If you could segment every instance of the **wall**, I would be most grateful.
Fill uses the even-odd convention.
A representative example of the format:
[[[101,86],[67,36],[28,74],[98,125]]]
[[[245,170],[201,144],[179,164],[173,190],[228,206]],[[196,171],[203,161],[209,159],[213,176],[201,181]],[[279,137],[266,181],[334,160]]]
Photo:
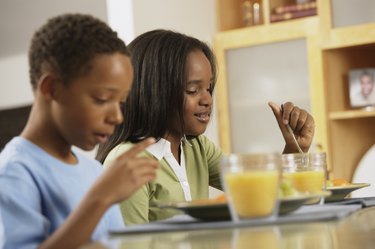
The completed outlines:
[[[160,28],[171,29],[191,35],[207,42],[211,43],[213,35],[216,31],[215,24],[215,0],[207,0],[203,1],[195,0],[153,0],[67,0],[63,1],[53,0],[48,1],[40,0],[27,1],[19,0],[1,0],[0,5],[0,98],[0,110],[31,104],[33,97],[28,76],[27,51],[31,37],[35,30],[46,21],[49,17],[66,12],[73,12],[90,13],[109,23],[128,44],[135,36],[152,29]],[[214,114],[206,134],[218,145],[216,118]]]
[[[51,0],[47,1],[43,0],[23,1],[25,0],[0,0],[0,53],[0,110],[32,103],[33,97],[28,76],[27,53],[30,41],[33,33],[38,28],[49,18],[58,14],[69,12],[75,12],[88,13],[94,15],[103,20],[107,19],[106,0],[63,0],[65,1]]]

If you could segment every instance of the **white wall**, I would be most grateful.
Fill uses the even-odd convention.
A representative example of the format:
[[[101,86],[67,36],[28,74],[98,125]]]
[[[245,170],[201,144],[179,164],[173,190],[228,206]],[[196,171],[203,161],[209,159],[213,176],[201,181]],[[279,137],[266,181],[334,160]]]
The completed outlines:
[[[0,95],[0,109],[4,109],[26,105],[30,104],[33,100],[33,96],[29,82],[28,71],[28,66],[27,57],[25,53],[0,58],[0,88],[1,86]]]
[[[107,19],[106,0],[48,0],[50,1],[40,0],[27,1],[21,0],[1,0],[0,3],[0,110],[25,105],[32,103],[33,97],[29,81],[28,70],[27,53],[31,38],[36,29],[46,22],[47,19],[55,15],[69,12],[74,13],[78,12],[91,14],[105,21]]]

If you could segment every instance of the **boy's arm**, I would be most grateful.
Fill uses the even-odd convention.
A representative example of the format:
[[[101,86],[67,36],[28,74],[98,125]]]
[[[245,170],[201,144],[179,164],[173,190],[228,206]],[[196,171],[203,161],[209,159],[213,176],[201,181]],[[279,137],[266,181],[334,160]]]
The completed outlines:
[[[126,199],[144,184],[154,179],[156,175],[156,170],[158,166],[158,162],[154,159],[136,156],[144,150],[156,140],[152,139],[147,139],[135,145],[129,150],[117,158],[109,169],[104,171],[103,175],[98,179],[76,209],[70,214],[62,226],[57,230],[45,241],[40,246],[40,248],[76,248],[88,242],[96,226],[106,211],[114,204]]]

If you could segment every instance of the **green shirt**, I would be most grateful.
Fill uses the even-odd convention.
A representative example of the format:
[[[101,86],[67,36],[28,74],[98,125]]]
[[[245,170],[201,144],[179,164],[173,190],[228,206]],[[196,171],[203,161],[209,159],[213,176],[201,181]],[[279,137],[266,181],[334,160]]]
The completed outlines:
[[[124,201],[120,204],[123,217],[126,224],[138,224],[168,218],[176,214],[178,212],[167,209],[162,209],[155,207],[156,202],[184,201],[185,199],[183,191],[179,181],[173,170],[164,158],[159,161],[160,167],[158,170],[156,179],[150,183],[146,184],[136,192],[128,199]],[[223,152],[217,147],[207,138],[203,135],[194,138],[187,141],[191,144],[183,143],[183,147],[187,177],[189,182],[192,200],[206,198],[208,197],[209,186],[221,189],[220,173],[219,164]],[[118,156],[132,147],[132,143],[122,143],[114,148],[107,157],[104,163],[105,167]],[[153,157],[149,152],[146,151],[141,154]]]

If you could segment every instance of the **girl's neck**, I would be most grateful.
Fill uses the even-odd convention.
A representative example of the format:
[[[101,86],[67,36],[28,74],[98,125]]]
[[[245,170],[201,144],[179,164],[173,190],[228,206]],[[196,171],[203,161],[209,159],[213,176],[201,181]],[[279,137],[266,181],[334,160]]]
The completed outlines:
[[[181,151],[180,147],[182,136],[176,136],[169,134],[165,135],[167,136],[162,137],[167,140],[171,143],[171,151],[173,155],[179,164],[180,164],[180,151]]]

